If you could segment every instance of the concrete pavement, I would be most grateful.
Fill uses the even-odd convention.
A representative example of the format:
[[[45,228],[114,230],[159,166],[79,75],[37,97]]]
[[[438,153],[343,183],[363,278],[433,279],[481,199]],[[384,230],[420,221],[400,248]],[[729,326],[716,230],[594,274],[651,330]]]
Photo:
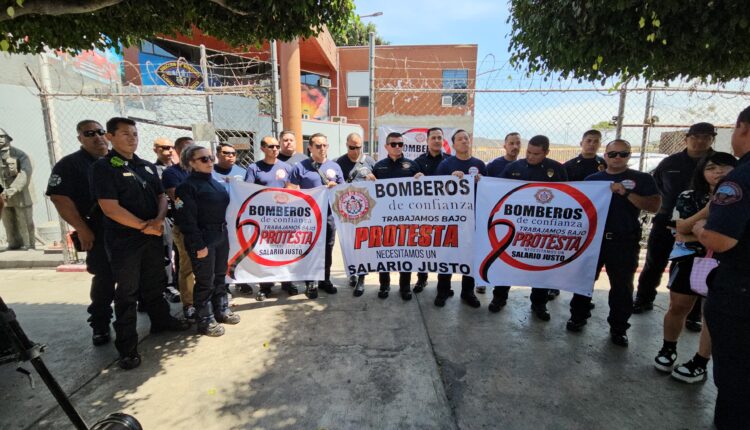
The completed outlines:
[[[660,290],[655,311],[631,318],[630,348],[620,348],[609,343],[607,323],[606,276],[596,284],[594,316],[581,334],[566,333],[568,292],[549,304],[553,320],[547,323],[533,319],[528,309],[528,288],[512,288],[508,306],[498,315],[486,311],[491,295],[479,295],[483,308],[471,309],[452,297],[444,309],[434,308],[435,280],[411,302],[403,302],[395,292],[386,300],[377,299],[377,277],[369,274],[365,296],[353,298],[338,264],[333,272],[340,294],[311,301],[300,295],[290,298],[278,292],[265,302],[256,302],[251,296],[235,296],[235,310],[244,318],[240,325],[227,327],[227,335],[215,339],[189,334],[148,335],[148,318],[140,313],[142,366],[126,373],[114,365],[117,355],[112,344],[94,349],[86,321],[89,275],[82,273],[56,273],[51,270],[0,270],[0,294],[13,309],[32,340],[50,345],[44,359],[89,424],[114,411],[125,411],[136,416],[146,429],[242,429],[246,428],[311,429],[423,428],[428,429],[537,428],[561,429],[634,428],[709,429],[716,391],[711,378],[704,384],[686,385],[656,371],[651,363],[661,344],[661,321],[667,301],[666,291]],[[23,377],[7,364],[0,369],[0,429],[69,428],[69,423],[37,376],[34,391]],[[697,348],[698,334],[685,332],[679,345],[679,362],[691,358]]]

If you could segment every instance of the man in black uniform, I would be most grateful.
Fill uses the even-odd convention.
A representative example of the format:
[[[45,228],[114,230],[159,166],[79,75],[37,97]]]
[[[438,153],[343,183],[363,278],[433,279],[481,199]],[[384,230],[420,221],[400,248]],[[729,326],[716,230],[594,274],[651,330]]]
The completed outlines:
[[[110,341],[110,330],[109,326],[112,314],[111,306],[113,299],[115,285],[104,245],[102,214],[90,191],[89,172],[91,164],[108,153],[108,145],[104,137],[106,132],[99,123],[93,120],[83,120],[76,125],[78,140],[81,144],[80,150],[63,158],[53,167],[46,192],[61,217],[76,230],[81,251],[85,251],[87,271],[93,275],[90,291],[91,303],[87,309],[90,316],[88,320],[93,331],[92,341],[95,346],[104,345]]]
[[[404,139],[401,133],[393,132],[386,137],[386,142],[385,146],[388,154],[388,157],[378,161],[373,168],[373,174],[378,179],[390,179],[397,178],[414,177],[420,172],[415,162],[404,157],[403,153]],[[412,296],[411,288],[410,284],[411,280],[411,272],[399,272],[399,288],[401,298],[406,301],[411,300]],[[380,289],[378,293],[379,298],[384,299],[388,297],[390,289],[390,272],[380,272],[379,277]]]
[[[708,277],[709,292],[705,306],[705,319],[711,335],[714,381],[718,391],[715,409],[714,424],[719,430],[730,429],[746,429],[750,423],[750,334],[750,106],[740,113],[732,137],[732,145],[735,155],[741,157],[738,165],[717,187],[710,205],[708,219],[705,223],[700,221],[694,226],[693,231],[703,245],[716,252],[715,257],[720,264]]]
[[[508,164],[501,175],[502,178],[530,181],[561,182],[567,181],[567,174],[562,164],[547,157],[549,150],[549,139],[541,134],[531,138],[528,142],[526,158],[522,160],[518,160]],[[531,309],[538,318],[544,321],[549,321],[551,317],[547,309],[548,289],[533,288],[530,295]],[[493,298],[490,304],[490,311],[498,310],[506,304],[510,286],[496,286],[493,290]]]
[[[444,143],[444,133],[442,129],[438,127],[432,127],[427,130],[427,145],[428,151],[418,156],[414,161],[422,175],[427,176],[434,176],[438,166],[443,160],[450,156],[443,151]],[[413,293],[420,293],[427,285],[428,273],[418,273],[416,282],[413,288]]]
[[[601,144],[601,132],[592,129],[585,132],[580,143],[581,151],[579,155],[563,164],[567,174],[569,181],[582,181],[591,174],[605,170],[607,166],[605,160],[597,154]]]
[[[702,122],[694,124],[690,127],[685,139],[687,148],[662,160],[654,171],[653,175],[662,197],[662,206],[654,217],[648,240],[645,264],[639,277],[637,291],[633,307],[633,313],[637,314],[653,309],[653,302],[656,296],[656,291],[668,262],[668,258],[674,245],[674,238],[668,225],[672,215],[677,198],[681,192],[687,189],[698,161],[710,151],[716,134],[715,127],[709,123]],[[688,316],[688,320],[700,322],[700,301],[696,301],[698,312],[696,316],[695,310]]]
[[[162,294],[166,281],[166,276],[162,264],[162,228],[167,209],[167,200],[154,165],[134,155],[138,145],[138,135],[135,122],[129,119],[114,117],[107,122],[107,139],[112,143],[112,150],[104,157],[96,161],[91,167],[91,181],[94,195],[104,214],[105,244],[116,286],[114,298],[116,319],[114,326],[116,334],[115,345],[120,355],[119,366],[126,370],[140,366],[141,358],[137,351],[138,335],[136,329],[137,314],[136,301],[140,293],[151,321],[151,333],[166,331],[181,331],[189,328],[189,323],[171,316],[168,304]]]
[[[632,311],[633,279],[638,266],[638,257],[640,250],[641,229],[638,217],[641,210],[656,212],[660,206],[661,200],[653,178],[648,174],[627,168],[631,153],[631,146],[626,140],[616,139],[607,144],[605,155],[607,164],[606,171],[595,173],[587,177],[586,181],[611,181],[612,197],[597,265],[597,280],[602,267],[606,267],[610,283],[609,302],[610,312],[608,318],[612,343],[621,346],[628,346],[628,340],[626,332],[630,325],[628,321]],[[566,326],[567,330],[577,332],[581,330],[590,316],[591,297],[575,294],[571,302],[571,317]]]

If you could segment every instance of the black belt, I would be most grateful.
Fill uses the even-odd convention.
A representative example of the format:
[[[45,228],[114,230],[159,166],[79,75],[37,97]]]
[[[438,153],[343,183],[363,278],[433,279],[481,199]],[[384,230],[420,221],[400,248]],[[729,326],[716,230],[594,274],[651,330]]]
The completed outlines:
[[[640,240],[642,234],[640,230],[625,233],[619,232],[605,232],[603,238],[604,240],[619,241]]]
[[[203,229],[207,231],[214,231],[221,232],[226,230],[227,223],[222,223],[220,224],[207,224],[203,226]]]

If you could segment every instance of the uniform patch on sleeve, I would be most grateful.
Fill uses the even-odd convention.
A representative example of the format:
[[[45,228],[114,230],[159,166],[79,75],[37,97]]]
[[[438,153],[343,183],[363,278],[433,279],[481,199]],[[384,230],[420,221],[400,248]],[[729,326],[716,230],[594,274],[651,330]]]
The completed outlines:
[[[179,210],[180,209],[184,206],[184,202],[179,198],[176,198],[174,202],[174,204],[175,208]]]
[[[48,186],[50,187],[54,187],[59,186],[62,182],[62,178],[60,175],[56,174],[52,174],[49,179],[48,182]]]
[[[719,205],[727,205],[735,203],[742,199],[742,188],[738,184],[728,181],[720,184],[713,196],[712,203]]]

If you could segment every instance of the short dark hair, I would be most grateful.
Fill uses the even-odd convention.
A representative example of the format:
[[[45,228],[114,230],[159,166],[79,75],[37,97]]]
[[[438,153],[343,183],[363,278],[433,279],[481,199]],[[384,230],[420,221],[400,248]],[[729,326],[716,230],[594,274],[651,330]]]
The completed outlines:
[[[128,118],[120,117],[113,117],[107,121],[106,125],[106,129],[107,133],[114,135],[121,124],[132,126],[136,126],[136,122]]]
[[[610,145],[617,143],[621,143],[627,146],[629,150],[632,148],[631,144],[626,140],[625,139],[617,138],[611,141],[606,144],[605,149],[606,150],[608,149]]]
[[[738,163],[737,159],[731,154],[724,152],[711,152],[700,159],[696,166],[691,180],[690,189],[693,189],[699,199],[710,192],[710,187],[705,178],[704,171],[706,166],[710,162],[720,166],[729,166],[736,167]]]
[[[295,133],[293,131],[289,130],[284,130],[280,132],[278,136],[279,136],[278,139],[282,139],[284,135],[289,134],[290,134],[296,137]]]
[[[315,133],[309,137],[309,143],[311,144],[313,143],[313,139],[318,138],[325,138],[327,141],[327,137],[325,134],[321,133]]]
[[[386,138],[386,143],[388,143],[389,139],[396,138],[402,138],[403,136],[403,134],[399,132],[392,132],[388,134]]]
[[[92,123],[101,126],[101,125],[98,121],[89,119],[85,119],[77,123],[76,128],[77,133],[81,133],[84,126],[85,126]]]
[[[182,137],[180,137],[175,140],[174,145],[176,148],[180,148],[181,147],[188,141],[193,141],[193,139],[192,137],[184,136]]]
[[[736,124],[738,127],[741,122],[743,123],[750,124],[750,106],[749,106],[739,113]]]
[[[455,143],[455,138],[458,134],[463,132],[464,133],[469,134],[466,130],[462,129],[457,129],[451,137],[451,142],[454,143]]]
[[[504,138],[504,142],[507,142],[508,138],[512,136],[520,136],[520,133],[518,132],[511,132],[507,134],[506,134]]]
[[[540,148],[545,152],[549,151],[550,142],[548,137],[543,135],[537,135],[529,139],[528,144]]]
[[[432,133],[434,131],[440,131],[442,135],[443,133],[444,135],[444,131],[439,127],[432,127],[428,129],[426,133],[426,136],[429,137],[430,133]]]
[[[594,129],[589,129],[591,130],[587,130],[582,136],[582,139],[589,135],[597,136],[600,138],[602,137],[602,133],[598,130]]]
[[[217,146],[218,148],[229,147],[234,149],[235,148],[234,145],[231,144],[227,142],[219,142]]]

